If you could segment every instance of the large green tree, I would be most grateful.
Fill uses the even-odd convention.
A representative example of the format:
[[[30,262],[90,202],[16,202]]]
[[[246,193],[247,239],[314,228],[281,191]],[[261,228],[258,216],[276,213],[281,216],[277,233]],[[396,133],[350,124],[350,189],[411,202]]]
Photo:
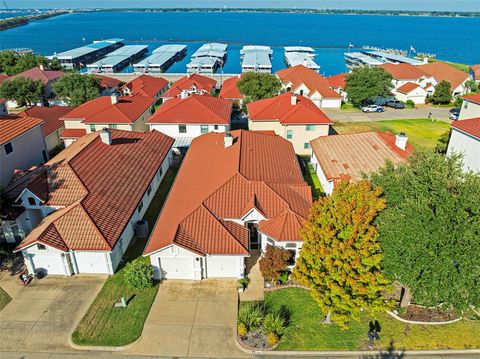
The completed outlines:
[[[384,97],[388,96],[393,88],[392,79],[392,75],[384,69],[376,66],[375,67],[361,66],[353,69],[352,72],[346,75],[346,91],[350,100],[356,105],[360,105],[373,100],[378,97]]]
[[[53,90],[57,97],[67,102],[70,106],[77,107],[84,103],[97,97],[100,92],[100,79],[89,75],[84,75],[77,73],[69,73],[56,81],[53,85]]]
[[[385,254],[384,269],[390,279],[400,281],[412,294],[415,302],[429,306],[435,306],[443,303],[446,308],[452,307],[461,310],[470,305],[480,306],[480,175],[462,171],[461,158],[457,155],[446,157],[438,153],[418,151],[412,155],[407,163],[394,166],[389,163],[370,177],[374,185],[382,187],[388,206],[378,217],[378,225],[382,248]]]
[[[361,311],[364,310],[372,314],[390,308],[390,302],[385,300],[383,294],[390,289],[389,282],[382,272],[382,261],[383,257],[378,239],[377,229],[373,222],[381,211],[385,209],[385,201],[380,198],[382,191],[378,188],[374,190],[369,181],[363,180],[357,183],[342,182],[329,197],[323,197],[314,203],[309,217],[301,233],[304,243],[292,275],[294,280],[299,281],[310,288],[312,296],[326,315],[326,323],[331,319],[344,328],[350,320],[359,320]]]
[[[434,104],[447,104],[451,102],[452,98],[452,92],[450,83],[447,81],[442,81],[436,85],[435,88],[434,94],[432,95],[431,100]]]
[[[282,86],[281,81],[275,75],[264,73],[260,73],[248,72],[238,81],[237,86],[244,97],[246,103],[253,101],[273,97],[279,94]]]
[[[8,75],[14,75],[32,68],[37,66],[42,65],[47,69],[52,70],[61,70],[62,68],[61,64],[57,59],[49,60],[42,56],[37,56],[33,54],[24,54],[20,55],[13,51],[9,50],[0,51],[0,73],[4,73]]]
[[[18,77],[11,80],[4,81],[0,86],[0,96],[9,100],[14,100],[18,106],[31,105],[36,103],[40,101],[43,95],[43,84],[40,80],[35,81],[29,78]]]

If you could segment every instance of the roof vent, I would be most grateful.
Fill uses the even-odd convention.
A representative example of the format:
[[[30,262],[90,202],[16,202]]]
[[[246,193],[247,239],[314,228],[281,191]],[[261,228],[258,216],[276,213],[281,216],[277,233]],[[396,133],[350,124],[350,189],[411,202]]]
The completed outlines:
[[[227,131],[224,136],[224,144],[225,148],[231,147],[233,144],[233,137],[231,133]]]
[[[113,94],[110,96],[111,100],[111,104],[114,105],[118,102],[118,96],[115,94]]]
[[[408,137],[407,137],[405,132],[400,132],[400,134],[396,136],[395,146],[402,150],[406,151],[406,146],[408,141]]]
[[[100,139],[101,137],[102,142],[108,145],[110,145],[112,144],[111,131],[107,128],[103,128],[100,134]]]
[[[293,93],[291,95],[291,105],[294,106],[297,104],[297,95]]]
[[[188,93],[185,89],[181,91],[180,96],[181,99],[186,99],[188,97]]]

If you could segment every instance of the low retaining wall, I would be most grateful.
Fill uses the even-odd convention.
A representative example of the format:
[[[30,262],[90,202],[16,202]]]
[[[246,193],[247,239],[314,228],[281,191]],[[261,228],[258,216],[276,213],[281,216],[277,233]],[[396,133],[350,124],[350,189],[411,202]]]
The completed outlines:
[[[393,312],[391,311],[387,311],[388,314],[394,318],[400,321],[411,324],[430,325],[441,325],[454,323],[461,320],[462,318],[461,316],[458,318],[449,321],[439,322],[429,322],[415,321],[409,320],[402,318]]]

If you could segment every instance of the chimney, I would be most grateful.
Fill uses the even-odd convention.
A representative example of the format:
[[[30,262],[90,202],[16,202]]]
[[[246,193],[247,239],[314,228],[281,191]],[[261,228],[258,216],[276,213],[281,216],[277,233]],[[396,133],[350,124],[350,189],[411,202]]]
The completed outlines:
[[[297,104],[297,95],[293,93],[291,95],[291,105],[294,106]]]
[[[231,133],[227,131],[225,134],[224,139],[224,144],[225,148],[231,147],[233,144],[233,137]]]
[[[114,105],[118,102],[118,96],[115,94],[113,94],[110,96],[111,100],[111,104]]]
[[[40,63],[39,66],[40,70],[44,71],[45,69],[43,63]]]
[[[180,96],[181,99],[186,99],[188,97],[188,93],[185,89],[181,91]]]
[[[237,76],[240,80],[242,76],[243,75],[239,74]]]
[[[191,78],[191,74],[189,72],[187,75],[187,78]]]
[[[111,131],[107,128],[103,128],[100,134],[100,135],[102,142],[108,145],[110,145],[112,144]]]
[[[408,137],[406,136],[405,132],[401,132],[398,136],[397,134],[396,137],[395,145],[402,150],[406,151],[406,146],[408,141]]]

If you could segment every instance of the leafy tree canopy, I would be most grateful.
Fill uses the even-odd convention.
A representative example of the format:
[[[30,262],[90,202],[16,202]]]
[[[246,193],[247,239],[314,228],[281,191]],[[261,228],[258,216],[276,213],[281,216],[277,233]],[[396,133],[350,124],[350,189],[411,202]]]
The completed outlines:
[[[385,209],[385,201],[380,198],[381,189],[372,189],[370,182],[363,180],[357,183],[342,182],[329,197],[323,197],[314,203],[309,217],[302,232],[304,243],[292,275],[294,279],[311,288],[311,294],[324,313],[330,313],[332,318],[336,323],[345,328],[350,320],[359,320],[361,310],[374,313],[390,307],[390,303],[384,299],[383,292],[390,289],[389,282],[382,272],[382,255],[376,227],[373,222],[380,212]]]
[[[448,157],[432,152],[415,152],[407,163],[396,166],[389,164],[370,177],[374,185],[382,187],[388,206],[378,217],[378,225],[382,248],[385,255],[384,268],[387,275],[393,280],[398,280],[412,291],[414,302],[429,306],[444,305],[462,310],[470,304],[480,306],[480,239],[480,174],[462,172],[461,158],[456,155]]]
[[[356,105],[360,105],[373,100],[378,97],[384,97],[388,96],[393,88],[392,79],[392,75],[384,69],[380,67],[375,67],[361,66],[353,69],[351,73],[346,75],[346,91],[350,100]]]
[[[431,101],[435,104],[447,104],[451,102],[452,96],[452,92],[450,83],[446,81],[442,81],[435,86],[435,91],[431,98]]]
[[[12,51],[8,50],[6,51],[0,51],[0,73],[4,73],[8,75],[14,75],[32,68],[41,65],[51,70],[62,70],[62,67],[58,60],[49,60],[42,56],[36,56],[33,54],[28,54],[20,55]]]
[[[77,107],[84,103],[97,97],[100,92],[100,79],[94,77],[90,75],[84,75],[77,73],[69,73],[56,81],[53,85],[53,90],[57,97],[67,102],[70,106]]]
[[[22,77],[18,77],[11,80],[7,80],[3,82],[0,86],[0,97],[15,101],[18,106],[32,105],[40,101],[42,97],[43,93],[43,84],[40,80],[35,81],[29,78]]]
[[[250,102],[262,99],[269,98],[273,97],[279,94],[282,86],[281,82],[275,75],[264,73],[260,73],[248,72],[238,81],[237,86],[242,94],[245,98],[245,102]]]

